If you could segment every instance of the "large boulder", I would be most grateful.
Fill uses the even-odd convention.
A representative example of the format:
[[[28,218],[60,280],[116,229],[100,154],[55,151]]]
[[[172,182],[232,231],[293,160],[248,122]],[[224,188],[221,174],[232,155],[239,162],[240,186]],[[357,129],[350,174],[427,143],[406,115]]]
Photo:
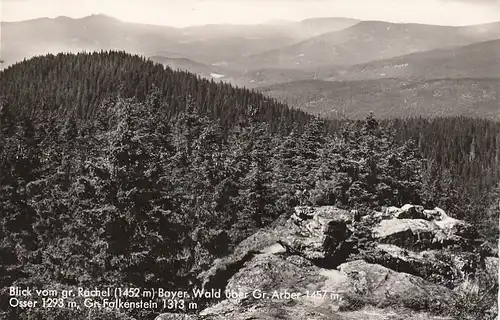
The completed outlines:
[[[265,253],[266,251],[279,249],[281,251],[286,250],[278,243],[281,234],[287,233],[289,228],[287,225],[288,219],[286,216],[282,216],[269,226],[258,231],[241,242],[236,246],[233,253],[225,257],[215,260],[210,268],[198,275],[198,281],[202,284],[202,288],[217,289],[225,287],[228,281],[245,263],[253,258],[256,254]]]
[[[403,272],[417,276],[434,283],[452,287],[457,276],[457,272],[453,264],[441,260],[436,258],[433,251],[427,251],[415,252],[392,245],[380,244],[371,252],[366,252],[363,258],[367,262],[381,265],[397,272]]]
[[[345,263],[333,270],[317,267],[303,257],[278,254],[262,254],[256,256],[229,280],[225,291],[233,293],[231,297],[204,310],[200,314],[201,319],[314,319],[370,319],[370,312],[364,309],[358,302],[384,308],[393,307],[419,310],[427,308],[438,311],[440,307],[445,307],[451,300],[454,294],[451,290],[408,274],[396,272],[382,266],[359,261]],[[389,319],[380,316],[384,313],[379,310],[377,319]]]
[[[394,207],[388,207],[382,212],[377,212],[374,216],[380,220],[378,221],[393,219],[417,219],[431,221],[435,223],[443,230],[448,237],[453,236],[459,236],[468,239],[474,239],[479,236],[477,230],[471,225],[461,220],[455,219],[447,215],[445,211],[437,207],[433,209],[427,210],[420,206],[416,205],[406,204],[400,208]]]
[[[303,257],[294,255],[285,257],[278,254],[260,254],[248,263],[227,282],[226,290],[237,293],[235,300],[240,300],[245,293],[249,293],[247,299],[254,299],[251,293],[256,290],[270,294],[277,292],[300,293],[305,293],[306,291],[325,290],[327,283],[330,290],[335,293],[342,289],[347,287],[347,278],[342,276],[338,271],[325,269],[316,266]],[[338,276],[333,284],[331,283],[332,277],[330,277],[329,271],[336,273]]]
[[[288,221],[286,230],[280,236],[280,243],[287,248],[288,251],[294,254],[300,255],[310,260],[315,261],[331,258],[345,249],[345,241],[349,238],[352,233],[350,227],[354,220],[354,213],[334,207],[327,206],[318,208],[306,207],[296,207],[294,213]]]
[[[255,255],[259,253],[258,251],[250,250],[249,251],[231,255],[225,258],[215,260],[211,268],[199,274],[198,277],[199,282],[201,283],[202,289],[221,289],[225,287],[228,281],[239,269],[243,267],[245,263],[251,260]]]
[[[361,260],[356,260],[340,265],[338,269],[343,273],[347,275],[349,279],[349,290],[346,296],[347,304],[355,299],[364,300],[369,303],[374,303],[380,307],[398,305],[415,310],[430,310],[436,312],[442,312],[455,299],[455,294],[452,290],[425,280],[420,277],[401,272],[397,272],[377,264],[371,264]],[[345,309],[349,306],[343,306]]]
[[[444,232],[433,222],[421,219],[392,219],[388,220],[383,220],[373,229],[373,236],[378,242],[386,244],[391,244],[411,250],[421,250],[429,248],[436,247],[440,241],[446,239]]]
[[[451,246],[469,251],[478,246],[478,234],[475,228],[469,224],[461,220],[455,219],[448,216],[439,208],[432,210],[420,210],[420,207],[405,206],[406,210],[400,212],[414,212],[409,217],[418,217],[421,213],[425,215],[424,218],[402,218],[403,214],[396,215],[396,217],[391,219],[383,219],[377,224],[373,230],[373,237],[381,243],[389,244],[393,244],[406,249],[415,250],[438,249]]]
[[[416,252],[398,247],[393,245],[382,244],[378,244],[373,251],[364,253],[363,258],[367,262],[381,265],[397,272],[403,272],[418,276],[431,282],[451,288],[455,287],[461,281],[478,269],[482,267],[483,263],[479,254],[472,252],[459,252],[451,250],[427,250]]]
[[[328,270],[317,267],[301,256],[284,256],[279,253],[264,253],[256,256],[235,274],[228,282],[225,291],[230,294],[226,300],[204,310],[199,314],[206,319],[248,319],[252,317],[256,319],[345,319],[335,313],[338,307],[338,296],[334,296],[341,290],[346,290],[348,286],[347,277],[337,270]],[[328,292],[325,296],[311,294],[314,292]]]
[[[334,207],[327,206],[318,208],[306,207],[297,207],[289,217],[281,217],[277,222],[242,241],[230,256],[214,261],[212,267],[198,276],[203,288],[216,289],[225,287],[228,280],[248,261],[258,254],[276,250],[281,251],[285,250],[293,254],[301,256],[311,261],[318,261],[336,257],[340,253],[348,254],[345,241],[351,234],[350,226],[354,219],[354,213]]]
[[[434,210],[427,210],[428,214],[427,214],[445,233],[449,237],[461,237],[465,239],[472,240],[476,239],[480,236],[478,232],[471,224],[464,222],[466,221],[456,219],[449,216],[445,213],[445,211],[439,208],[435,208]]]

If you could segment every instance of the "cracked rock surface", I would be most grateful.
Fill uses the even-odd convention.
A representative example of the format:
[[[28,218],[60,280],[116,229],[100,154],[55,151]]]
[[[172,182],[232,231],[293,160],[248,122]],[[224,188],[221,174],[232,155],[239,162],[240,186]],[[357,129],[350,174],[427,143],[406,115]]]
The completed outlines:
[[[240,243],[231,256],[215,261],[211,269],[199,275],[205,289],[218,288],[235,293],[233,297],[214,301],[196,315],[163,314],[156,320],[225,319],[335,319],[344,320],[367,319],[404,319],[408,320],[427,319],[453,319],[446,315],[446,308],[455,303],[458,294],[455,289],[462,285],[463,281],[478,270],[482,270],[494,278],[498,277],[498,258],[494,252],[483,249],[474,229],[463,221],[451,218],[440,208],[426,210],[421,206],[406,205],[401,208],[392,207],[357,220],[356,212],[343,210],[333,207],[298,207],[287,217],[283,217],[271,226],[260,231]]]

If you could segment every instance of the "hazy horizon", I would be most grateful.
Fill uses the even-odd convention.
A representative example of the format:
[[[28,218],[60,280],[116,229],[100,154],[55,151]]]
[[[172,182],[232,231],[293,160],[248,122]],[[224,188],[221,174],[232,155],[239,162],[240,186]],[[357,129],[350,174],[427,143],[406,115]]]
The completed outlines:
[[[61,16],[80,18],[94,14],[104,14],[118,19],[122,21],[179,27],[213,24],[260,24],[275,21],[288,21],[293,22],[313,18],[326,18],[330,17],[385,21],[399,23],[415,23],[460,26],[500,21],[500,1],[484,0],[422,0],[417,3],[411,0],[290,0],[190,0],[177,1],[143,0],[83,0],[72,6],[63,0],[43,0],[43,5],[37,0],[1,0],[0,5],[0,21],[5,22],[21,21],[45,17],[54,18]]]

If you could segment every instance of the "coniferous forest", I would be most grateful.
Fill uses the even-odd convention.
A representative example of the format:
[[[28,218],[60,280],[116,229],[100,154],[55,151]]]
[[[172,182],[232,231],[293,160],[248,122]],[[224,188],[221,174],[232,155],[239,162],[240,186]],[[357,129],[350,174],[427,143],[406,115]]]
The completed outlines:
[[[379,121],[371,116],[363,121],[324,120],[290,108],[256,92],[202,79],[190,73],[173,70],[124,52],[104,51],[97,53],[64,54],[41,56],[13,65],[0,73],[0,287],[5,288],[13,285],[34,287],[49,283],[55,288],[118,285],[122,287],[166,287],[181,290],[196,285],[197,275],[208,268],[214,260],[231,252],[236,244],[298,205],[334,205],[341,208],[361,210],[410,203],[443,208],[452,216],[473,223],[488,241],[497,242],[500,193],[500,123],[465,117]],[[7,319],[64,319],[81,316],[78,310],[10,309],[3,294],[0,307]],[[101,311],[91,316],[96,319],[125,319],[147,312],[135,309],[127,315]]]

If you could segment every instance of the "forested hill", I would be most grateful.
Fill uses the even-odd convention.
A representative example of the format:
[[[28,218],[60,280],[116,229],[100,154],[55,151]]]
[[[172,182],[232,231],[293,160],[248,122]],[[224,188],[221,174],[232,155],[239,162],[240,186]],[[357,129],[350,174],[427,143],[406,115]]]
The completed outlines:
[[[163,100],[168,104],[168,116],[172,117],[184,109],[188,100],[198,110],[220,120],[220,124],[226,127],[250,118],[264,121],[269,124],[272,130],[285,126],[289,126],[293,123],[300,126],[312,117],[302,112],[290,109],[284,105],[253,91],[237,88],[230,85],[202,79],[194,74],[170,69],[139,56],[117,51],[103,51],[90,53],[48,55],[36,57],[11,66],[0,73],[1,95],[7,100],[3,103],[20,112],[33,116],[45,116],[49,113],[72,114],[80,118],[92,118],[106,98],[119,94],[126,98],[131,97],[143,101],[153,86],[159,89]]]

